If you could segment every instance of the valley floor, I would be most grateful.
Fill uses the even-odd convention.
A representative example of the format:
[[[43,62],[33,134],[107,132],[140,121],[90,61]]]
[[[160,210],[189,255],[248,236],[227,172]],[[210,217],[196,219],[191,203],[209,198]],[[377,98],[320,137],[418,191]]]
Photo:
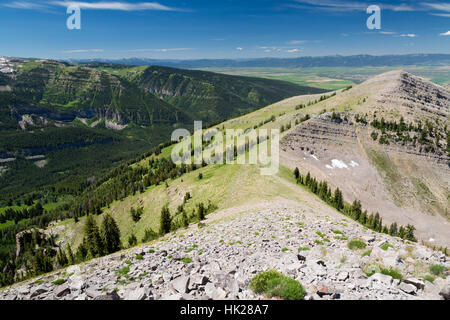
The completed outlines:
[[[192,225],[187,229],[176,232],[152,243],[146,244],[31,280],[0,291],[0,299],[75,299],[79,300],[92,299],[172,300],[211,299],[264,299],[265,297],[254,294],[249,287],[249,282],[257,273],[271,269],[275,269],[301,282],[307,291],[306,299],[316,300],[327,299],[441,299],[449,294],[450,281],[444,279],[446,275],[435,276],[434,283],[422,280],[426,276],[430,279],[430,265],[440,265],[449,270],[450,261],[445,255],[418,244],[408,243],[400,239],[373,232],[354,222],[318,201],[302,203],[280,197],[271,201],[262,201],[258,205],[231,208],[210,214],[202,225]],[[403,281],[381,273],[379,268],[394,269],[403,276]],[[347,243],[354,239],[359,239],[365,244],[365,248],[350,250]],[[305,197],[312,196],[305,191],[300,191]],[[366,275],[372,270],[373,276]]]

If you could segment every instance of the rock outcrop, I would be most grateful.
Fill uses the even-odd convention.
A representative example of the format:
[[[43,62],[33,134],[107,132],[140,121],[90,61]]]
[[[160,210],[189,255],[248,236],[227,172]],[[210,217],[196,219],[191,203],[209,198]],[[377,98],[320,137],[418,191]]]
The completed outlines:
[[[101,300],[128,299],[132,300],[253,299],[266,299],[250,291],[249,282],[257,273],[271,269],[275,269],[301,282],[307,291],[306,299],[312,300],[335,299],[448,299],[449,280],[438,276],[433,283],[423,280],[431,265],[438,264],[445,265],[447,277],[450,263],[447,256],[424,246],[370,231],[339,214],[327,216],[307,210],[292,202],[284,201],[269,206],[265,209],[256,210],[211,222],[199,229],[195,224],[186,230],[170,235],[164,239],[127,250],[80,265],[74,266],[0,291],[0,299],[54,299]],[[356,238],[362,240],[368,246],[362,250],[349,250],[348,241]],[[383,274],[385,270],[396,270],[402,279],[393,274]],[[52,284],[58,278],[66,282],[58,285]],[[387,250],[380,249],[381,244],[390,243]]]

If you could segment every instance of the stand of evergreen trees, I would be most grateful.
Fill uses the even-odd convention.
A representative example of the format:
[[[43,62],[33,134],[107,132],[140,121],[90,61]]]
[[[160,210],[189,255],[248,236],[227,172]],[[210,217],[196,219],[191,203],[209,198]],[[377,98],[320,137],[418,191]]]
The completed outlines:
[[[415,230],[414,226],[409,224],[405,227],[402,226],[398,227],[397,223],[394,223],[389,226],[383,225],[383,221],[378,212],[374,214],[368,214],[367,210],[363,211],[360,200],[356,200],[351,204],[346,202],[340,189],[338,188],[333,192],[326,181],[317,181],[308,171],[307,175],[301,175],[298,168],[295,168],[294,173],[297,183],[302,185],[309,189],[310,191],[319,196],[322,200],[350,218],[358,222],[368,228],[377,232],[388,234],[392,236],[396,236],[406,240],[416,242],[417,240],[414,234]]]
[[[389,144],[389,138],[403,144],[411,143],[414,147],[417,144],[423,145],[425,152],[434,152],[442,150],[443,151],[450,155],[450,134],[446,124],[442,126],[438,120],[434,123],[426,119],[425,122],[419,121],[415,124],[405,122],[403,117],[401,117],[399,122],[393,121],[387,121],[382,117],[380,121],[376,118],[370,122],[371,126],[381,131],[381,135],[379,141],[380,144]],[[364,117],[360,117],[358,122],[367,122]],[[379,135],[372,133],[372,137],[375,141]],[[444,136],[445,136],[446,148],[443,147]],[[412,132],[414,136],[410,136]]]

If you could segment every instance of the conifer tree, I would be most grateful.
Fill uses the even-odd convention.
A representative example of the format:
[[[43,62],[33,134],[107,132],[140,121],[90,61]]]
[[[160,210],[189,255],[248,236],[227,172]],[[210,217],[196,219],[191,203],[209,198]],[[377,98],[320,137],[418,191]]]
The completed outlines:
[[[344,202],[342,193],[338,187],[335,191],[334,196],[334,207],[339,210],[342,210],[344,207]]]
[[[75,260],[74,261],[74,257],[70,244],[68,244],[66,250],[68,262],[68,265],[70,265],[74,264]]]
[[[397,236],[403,239],[405,236],[405,230],[403,226],[400,226],[399,230],[397,235],[399,235]]]
[[[199,203],[197,209],[197,216],[200,221],[204,220],[205,218],[205,210],[204,205],[203,203]]]
[[[128,239],[128,243],[129,247],[133,247],[133,246],[137,245],[137,239],[135,235],[133,234],[131,234]]]
[[[294,173],[296,180],[299,178],[300,174],[299,169],[296,167],[294,171]]]
[[[404,238],[410,241],[416,241],[416,239],[414,235],[414,231],[416,230],[414,226],[409,224],[408,224],[405,229],[405,233]]]
[[[101,234],[105,249],[105,253],[109,254],[120,250],[120,244],[121,246],[120,237],[120,231],[118,226],[116,222],[110,214],[106,214],[103,219],[101,230]]]
[[[86,240],[86,244],[87,248],[88,256],[93,257],[98,257],[102,255],[104,250],[102,241],[98,227],[92,215],[88,215],[85,224],[84,229],[84,233]]]
[[[65,267],[68,263],[68,259],[64,251],[59,248],[57,254],[56,258],[57,262],[57,264],[61,267]]]
[[[389,229],[389,235],[394,236],[396,236],[398,231],[397,225],[394,221],[394,223],[392,223]]]
[[[171,215],[167,204],[162,208],[161,212],[160,221],[160,234],[163,235],[170,232],[171,222]]]

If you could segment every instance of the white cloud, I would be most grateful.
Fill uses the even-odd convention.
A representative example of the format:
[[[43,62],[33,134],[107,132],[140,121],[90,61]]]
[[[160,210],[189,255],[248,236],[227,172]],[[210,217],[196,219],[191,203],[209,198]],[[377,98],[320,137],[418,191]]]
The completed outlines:
[[[290,45],[295,45],[304,44],[308,42],[308,40],[293,40],[286,43]]]
[[[44,6],[40,4],[30,2],[26,1],[15,1],[8,3],[2,5],[5,7],[20,9],[28,9],[33,10],[40,9],[44,8]]]
[[[450,36],[450,30],[444,33],[441,33],[440,36]]]
[[[409,33],[411,34],[402,34],[399,36],[404,37],[414,38],[418,36],[415,34]]]
[[[439,11],[442,11],[438,13],[435,12],[431,13],[431,15],[444,17],[450,17],[450,4],[446,3],[423,3],[424,6],[428,7],[428,9]]]
[[[443,13],[432,13],[432,15],[437,16],[446,17],[450,17],[450,13],[447,14]]]
[[[75,50],[71,50],[63,51],[63,53],[70,53],[68,54],[75,53],[100,53],[104,51],[103,49],[73,49]]]
[[[165,53],[166,52],[183,51],[192,50],[192,48],[145,48],[141,49],[137,49],[123,50],[125,52],[161,52]]]
[[[395,32],[385,31],[381,31],[378,33],[386,35],[393,35],[397,33]]]
[[[423,3],[424,5],[436,10],[441,11],[443,11],[450,12],[450,4],[448,3]]]
[[[82,9],[107,10],[133,11],[153,10],[166,11],[176,11],[181,9],[169,7],[156,2],[152,2],[132,3],[120,1],[106,1],[94,2],[72,1],[51,1],[50,3],[54,5],[67,7],[73,5],[80,7]]]
[[[27,9],[36,10],[47,9],[55,6],[68,7],[74,5],[86,10],[90,9],[93,10],[107,10],[130,11],[158,10],[159,11],[190,11],[188,10],[171,7],[155,2],[142,2],[134,3],[123,1],[100,1],[96,2],[76,1],[49,1],[38,3],[27,1],[13,1],[0,5],[1,6],[19,9]]]
[[[300,9],[314,9],[328,11],[338,11],[342,12],[351,11],[365,11],[371,3],[367,2],[354,1],[324,0],[295,0],[300,5],[288,5],[291,7],[296,7]],[[394,11],[413,11],[417,9],[410,5],[404,4],[396,5],[386,4],[382,4],[381,9],[389,10]]]
[[[301,51],[299,49],[296,48],[292,49],[286,50],[287,53],[295,53]]]
[[[237,47],[236,50],[241,51],[243,51],[243,48],[241,47]]]

